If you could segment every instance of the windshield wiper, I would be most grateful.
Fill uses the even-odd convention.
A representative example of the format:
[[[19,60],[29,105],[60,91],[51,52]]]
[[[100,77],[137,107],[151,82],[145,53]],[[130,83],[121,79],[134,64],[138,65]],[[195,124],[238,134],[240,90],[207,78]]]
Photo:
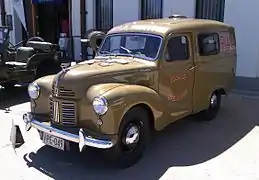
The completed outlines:
[[[107,51],[101,51],[98,53],[105,54],[113,54],[111,52]]]
[[[134,54],[132,54],[132,51],[122,46],[119,47],[124,50],[130,55],[133,57],[134,57]]]

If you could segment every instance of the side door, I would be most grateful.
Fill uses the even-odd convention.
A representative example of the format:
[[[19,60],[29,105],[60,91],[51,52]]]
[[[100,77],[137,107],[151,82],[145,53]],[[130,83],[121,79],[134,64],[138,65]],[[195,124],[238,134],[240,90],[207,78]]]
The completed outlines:
[[[194,76],[195,67],[194,64],[194,58],[192,44],[192,33],[186,33],[184,34],[175,34],[168,36],[166,44],[164,54],[164,59],[160,63],[159,86],[159,92],[165,103],[166,110],[169,115],[170,123],[183,117],[191,113],[193,109],[192,100],[193,96]]]

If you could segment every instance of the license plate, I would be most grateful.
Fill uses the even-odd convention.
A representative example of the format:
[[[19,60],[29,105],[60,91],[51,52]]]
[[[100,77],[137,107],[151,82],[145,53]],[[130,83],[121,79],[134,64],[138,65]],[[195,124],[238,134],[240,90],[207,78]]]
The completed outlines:
[[[65,142],[63,139],[56,137],[47,133],[43,133],[43,143],[45,144],[61,150],[64,150],[64,146]]]

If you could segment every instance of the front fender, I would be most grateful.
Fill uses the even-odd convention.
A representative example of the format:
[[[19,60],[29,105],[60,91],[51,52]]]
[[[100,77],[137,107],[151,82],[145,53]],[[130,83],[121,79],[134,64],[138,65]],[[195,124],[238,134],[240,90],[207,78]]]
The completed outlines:
[[[165,107],[165,103],[162,103],[162,100],[158,93],[154,90],[144,86],[136,85],[118,84],[115,86],[109,86],[112,87],[101,94],[103,96],[108,100],[108,104],[109,108],[106,114],[102,116],[103,124],[100,129],[102,133],[109,134],[117,134],[119,127],[123,117],[127,111],[131,108],[136,105],[143,104],[147,105],[151,110],[153,114],[154,118],[154,127],[158,130],[162,128],[163,124],[162,119],[166,119]]]
[[[95,97],[97,97],[101,96],[106,92],[114,88],[121,86],[123,86],[123,84],[119,83],[102,83],[104,84],[99,84],[91,86],[87,91],[86,95],[88,100],[92,102]]]
[[[31,112],[38,114],[48,114],[49,112],[49,97],[51,93],[52,89],[52,83],[55,77],[55,75],[50,75],[38,79],[33,82],[36,82],[40,87],[40,95],[38,99],[34,100],[33,100],[36,105],[35,107],[31,107]]]

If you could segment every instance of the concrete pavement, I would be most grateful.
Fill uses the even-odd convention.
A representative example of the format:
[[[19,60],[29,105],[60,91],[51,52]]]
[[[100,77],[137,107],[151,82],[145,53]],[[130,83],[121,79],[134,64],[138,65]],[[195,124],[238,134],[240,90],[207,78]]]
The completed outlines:
[[[259,179],[259,127],[259,120],[258,116],[259,98],[254,96],[232,95],[224,99],[222,108],[216,120],[211,122],[201,122],[188,119],[177,122],[158,134],[143,158],[139,163],[129,169],[121,170],[112,168],[103,162],[102,154],[92,149],[87,149],[84,153],[72,152],[63,152],[43,145],[39,139],[37,131],[33,130],[29,132],[25,132],[22,126],[21,129],[26,143],[18,149],[16,149],[16,155],[10,145],[9,139],[11,122],[11,118],[15,118],[15,120],[19,125],[23,126],[23,122],[20,119],[22,112],[28,110],[28,104],[24,104],[12,107],[12,114],[6,114],[0,110],[1,123],[0,130],[0,146],[1,164],[0,162],[1,179],[89,179],[100,180],[107,179],[146,179],[151,180],[155,179],[168,180],[188,180],[192,179],[213,180],[225,179],[232,180],[255,180]],[[15,174],[10,172],[15,168]]]

